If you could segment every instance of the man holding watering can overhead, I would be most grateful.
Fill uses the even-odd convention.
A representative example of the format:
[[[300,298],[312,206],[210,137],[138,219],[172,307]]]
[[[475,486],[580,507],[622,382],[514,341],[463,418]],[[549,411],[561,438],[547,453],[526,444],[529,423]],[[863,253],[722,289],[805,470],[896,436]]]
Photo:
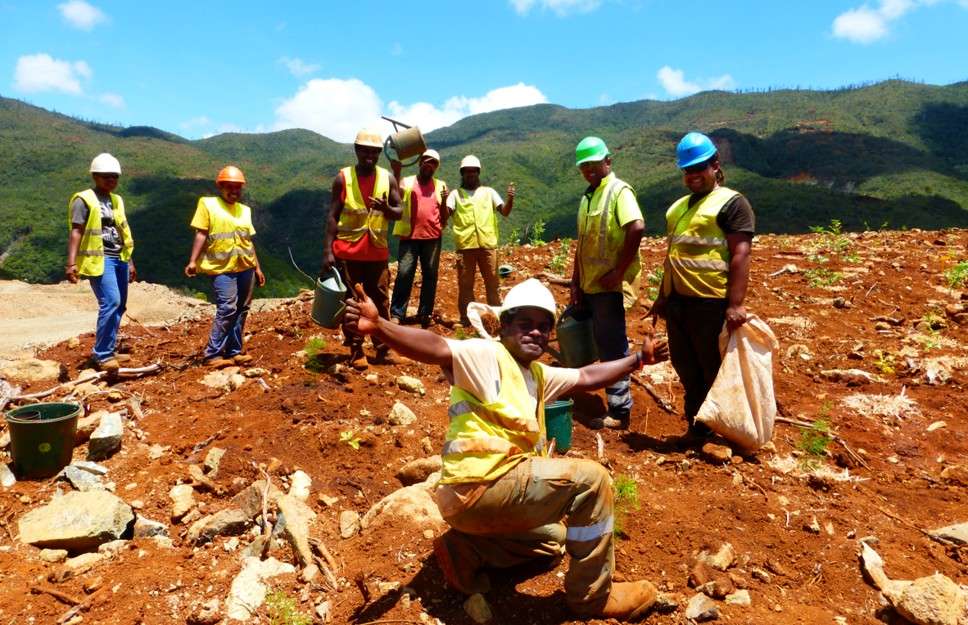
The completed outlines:
[[[611,170],[611,154],[602,139],[590,136],[583,139],[576,148],[576,165],[589,185],[581,199],[578,215],[578,241],[571,287],[571,305],[592,318],[594,337],[600,359],[604,362],[622,358],[628,354],[625,311],[635,303],[640,273],[639,245],[644,231],[644,220],[633,189],[629,184],[617,178]],[[606,388],[608,416],[592,420],[592,428],[628,429],[632,404],[629,376],[625,376]]]
[[[358,132],[353,144],[358,164],[341,169],[332,184],[330,209],[324,238],[320,277],[325,280],[334,271],[345,269],[345,279],[352,284],[361,284],[365,293],[373,300],[382,319],[389,319],[389,295],[388,242],[389,222],[400,219],[402,213],[397,182],[392,173],[377,165],[383,146],[380,134],[376,130],[364,129]],[[363,336],[347,334],[343,344],[350,347],[350,365],[357,370],[366,369],[368,365],[363,350]],[[390,347],[375,338],[376,363],[387,362]]]
[[[556,307],[552,294],[537,280],[529,279],[513,287],[498,310],[501,327],[499,339],[450,340],[426,330],[398,325],[382,319],[373,301],[358,289],[354,299],[348,300],[344,322],[350,332],[375,336],[409,358],[441,367],[452,384],[448,429],[442,455],[443,467],[436,497],[439,510],[451,529],[434,541],[434,553],[449,586],[466,594],[486,592],[490,585],[484,567],[506,568],[537,560],[552,564],[566,552],[572,558],[564,582],[567,605],[576,613],[589,616],[633,620],[651,610],[658,592],[649,581],[612,582],[615,565],[613,539],[613,491],[608,470],[593,460],[549,457],[543,406],[564,393],[599,389],[643,366],[667,359],[668,346],[647,336],[642,350],[624,358],[575,369],[552,367],[539,363],[555,323]]]

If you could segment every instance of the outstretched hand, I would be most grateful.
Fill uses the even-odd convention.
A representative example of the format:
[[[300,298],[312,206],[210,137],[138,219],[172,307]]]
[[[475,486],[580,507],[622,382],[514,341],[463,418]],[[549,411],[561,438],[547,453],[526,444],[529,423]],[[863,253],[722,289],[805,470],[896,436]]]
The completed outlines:
[[[379,317],[379,312],[373,301],[365,293],[361,284],[357,283],[354,287],[354,297],[346,299],[346,310],[343,322],[344,329],[353,334],[362,335],[372,334],[377,328]]]
[[[669,347],[666,339],[657,339],[650,333],[645,336],[642,349],[642,362],[646,364],[655,364],[669,359]]]

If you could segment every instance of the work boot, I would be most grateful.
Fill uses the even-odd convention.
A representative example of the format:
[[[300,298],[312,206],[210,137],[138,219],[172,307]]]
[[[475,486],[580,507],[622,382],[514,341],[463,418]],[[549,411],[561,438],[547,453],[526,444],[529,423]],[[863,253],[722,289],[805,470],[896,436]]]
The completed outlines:
[[[583,609],[576,609],[590,616],[606,619],[610,618],[628,622],[635,621],[646,615],[656,602],[658,591],[652,583],[644,580],[633,582],[613,582],[605,605],[598,609],[593,608],[586,613]]]
[[[457,558],[453,554],[447,538],[448,534],[446,533],[433,540],[433,549],[436,560],[444,575],[447,584],[452,588],[467,595],[471,595],[479,593],[483,594],[490,590],[490,581],[487,575],[463,559]]]
[[[432,316],[428,315],[423,315],[418,318],[419,325],[420,323],[421,328],[426,329],[430,327],[434,322]]]
[[[233,360],[219,356],[215,356],[210,358],[203,360],[203,365],[209,368],[218,369],[224,368],[233,365]]]
[[[604,417],[597,417],[590,420],[588,426],[591,429],[595,430],[604,428],[616,430],[629,430],[629,421],[625,420],[617,419],[611,416],[606,416]]]
[[[116,374],[120,367],[120,363],[116,357],[112,356],[103,361],[99,361],[94,364],[99,371],[107,372],[109,374]]]
[[[374,364],[388,365],[397,364],[394,358],[390,354],[390,348],[385,345],[381,345],[376,348],[376,353],[373,359]]]
[[[253,361],[253,357],[251,355],[239,353],[231,357],[232,360],[235,365],[245,365],[249,364]]]
[[[118,362],[120,364],[127,364],[131,362],[132,358],[130,354],[126,353],[114,353],[114,357]]]
[[[368,369],[368,363],[364,354],[362,346],[352,346],[349,360],[349,364],[352,368],[360,371]]]

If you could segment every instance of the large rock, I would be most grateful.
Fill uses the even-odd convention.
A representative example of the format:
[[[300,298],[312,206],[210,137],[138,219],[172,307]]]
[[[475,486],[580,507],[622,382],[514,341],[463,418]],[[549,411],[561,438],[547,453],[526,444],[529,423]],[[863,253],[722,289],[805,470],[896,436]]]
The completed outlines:
[[[243,533],[249,525],[250,519],[238,508],[228,508],[202,518],[191,525],[187,533],[187,539],[190,544],[201,544],[211,541],[215,536],[226,535],[238,535]]]
[[[195,506],[194,495],[194,490],[192,486],[188,484],[179,484],[172,487],[169,492],[169,496],[173,503],[171,519],[177,522],[189,512]]]
[[[954,582],[946,576],[937,573],[928,577],[918,578],[908,585],[903,586],[896,590],[889,586],[882,591],[900,615],[916,625],[959,625],[959,620],[964,616],[968,599],[965,592]]]
[[[30,383],[58,380],[62,376],[62,371],[66,371],[59,362],[50,360],[42,360],[34,358],[26,358],[9,361],[0,361],[0,378],[10,379]]]
[[[316,515],[306,504],[291,495],[282,495],[276,501],[278,508],[285,520],[285,524],[283,528],[283,535],[289,543],[301,568],[307,567],[313,563],[312,551],[309,542],[309,528]]]
[[[54,499],[47,505],[25,514],[18,523],[21,542],[39,547],[66,549],[72,552],[91,550],[106,542],[119,539],[135,518],[131,507],[112,493],[105,491],[89,491],[85,492],[71,492]]]
[[[396,400],[393,406],[392,406],[388,416],[388,422],[392,425],[402,425],[404,426],[413,424],[416,420],[416,416],[411,409],[401,402]]]
[[[69,465],[61,471],[57,478],[68,481],[76,490],[84,492],[95,490],[105,490],[105,486],[102,482],[100,476],[73,465]]]
[[[928,531],[932,537],[962,545],[968,544],[968,522],[965,522]]]
[[[361,522],[362,529],[377,528],[388,522],[394,526],[408,525],[416,529],[443,529],[445,525],[432,494],[432,490],[439,478],[439,474],[433,474],[424,482],[402,488],[388,495],[375,504],[364,516]]]
[[[264,601],[268,589],[263,580],[283,574],[295,573],[295,568],[290,564],[281,562],[271,557],[262,562],[257,557],[246,557],[242,571],[232,580],[230,592],[226,600],[226,616],[230,619],[244,621],[250,619],[257,611]]]
[[[403,466],[396,474],[397,479],[406,486],[422,482],[434,473],[441,470],[442,466],[442,459],[440,455],[436,455],[428,457],[415,459]]]
[[[100,460],[108,458],[121,448],[123,433],[123,425],[120,413],[106,413],[101,416],[99,424],[90,437],[88,444],[88,460]]]
[[[717,619],[719,615],[719,611],[717,605],[705,595],[700,593],[693,596],[689,601],[686,607],[685,614],[686,619],[698,622],[713,620]]]

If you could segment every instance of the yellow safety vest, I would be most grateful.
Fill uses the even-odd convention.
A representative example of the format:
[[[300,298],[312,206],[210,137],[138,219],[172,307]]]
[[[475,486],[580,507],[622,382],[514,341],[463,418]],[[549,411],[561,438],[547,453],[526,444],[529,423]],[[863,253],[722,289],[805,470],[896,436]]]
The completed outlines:
[[[442,454],[443,465],[441,483],[448,484],[491,481],[509,471],[521,461],[531,456],[546,453],[546,439],[544,419],[538,416],[544,414],[544,381],[541,366],[534,361],[529,367],[537,385],[537,410],[531,408],[532,402],[520,367],[504,346],[496,342],[496,349],[500,373],[498,399],[485,404],[463,389],[451,386],[450,422]]]
[[[730,255],[725,234],[717,223],[717,216],[725,205],[739,193],[726,187],[717,187],[693,206],[689,206],[690,195],[685,196],[676,201],[666,212],[668,249],[663,280],[663,294],[668,295],[674,291],[685,296],[721,299],[727,296]]]
[[[77,267],[79,275],[91,277],[101,276],[104,272],[104,255],[102,233],[101,208],[97,194],[92,188],[73,194],[68,203],[68,224],[71,228],[71,208],[76,198],[80,197],[88,207],[89,211],[77,254]],[[126,262],[131,259],[134,247],[134,241],[126,218],[123,201],[120,195],[111,193],[113,219],[122,238],[121,260]]]
[[[590,198],[584,194],[581,200],[578,215],[578,254],[580,287],[583,292],[591,294],[600,293],[606,291],[598,283],[599,279],[614,268],[624,245],[626,231],[618,221],[617,210],[619,196],[625,188],[635,194],[631,186],[610,173],[601,182]],[[636,256],[627,268],[619,289],[634,300],[637,295],[638,278],[641,272],[640,254],[636,251]]]
[[[493,204],[491,191],[488,187],[480,186],[471,194],[462,188],[458,188],[455,200],[455,210],[452,218],[455,240],[456,250],[471,249],[493,249],[497,247],[498,239],[498,220],[496,208]]]
[[[402,207],[402,214],[400,219],[395,222],[393,234],[403,238],[410,237],[412,233],[412,219],[413,189],[416,184],[417,177],[414,175],[403,178],[402,185],[403,190]],[[442,190],[445,185],[443,181],[433,177],[434,188],[434,192],[440,205],[443,205],[445,201],[441,194]]]
[[[251,236],[253,230],[250,207],[239,202],[229,205],[220,197],[202,197],[198,202],[206,207],[209,217],[208,237],[197,269],[203,274],[218,274],[239,272],[256,266],[256,252]]]
[[[344,241],[354,242],[359,241],[368,231],[372,244],[377,247],[387,248],[388,222],[381,211],[368,209],[359,186],[355,165],[341,169],[345,187],[345,199],[338,223],[337,238]],[[389,171],[377,165],[373,196],[380,198],[389,193]]]

